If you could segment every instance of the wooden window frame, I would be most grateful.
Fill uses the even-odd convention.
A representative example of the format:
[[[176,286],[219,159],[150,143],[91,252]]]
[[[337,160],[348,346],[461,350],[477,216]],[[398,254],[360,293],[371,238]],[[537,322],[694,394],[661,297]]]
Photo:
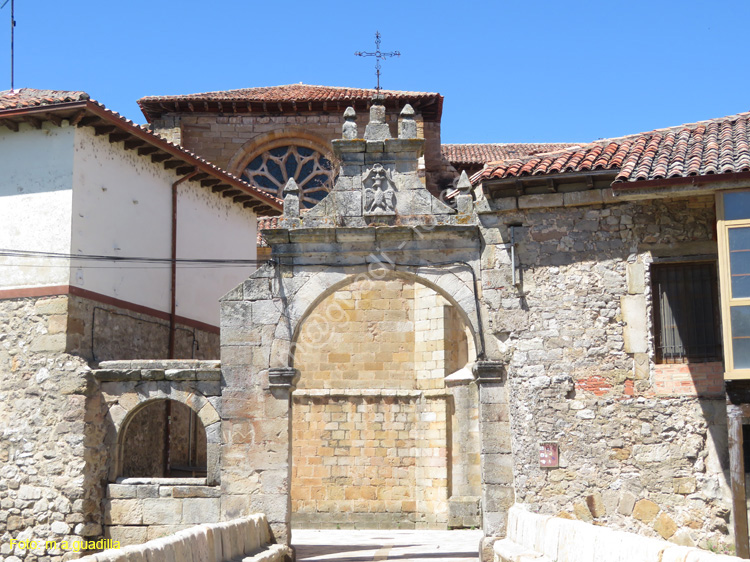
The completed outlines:
[[[750,380],[750,368],[742,369],[735,369],[733,353],[734,349],[732,337],[730,312],[732,307],[743,306],[750,306],[750,298],[733,298],[731,290],[731,276],[728,237],[728,233],[731,228],[750,227],[750,218],[733,220],[724,220],[724,195],[728,193],[740,193],[744,192],[750,195],[750,188],[735,190],[724,190],[715,192],[717,225],[717,235],[719,262],[719,274],[720,294],[724,359],[725,380]]]

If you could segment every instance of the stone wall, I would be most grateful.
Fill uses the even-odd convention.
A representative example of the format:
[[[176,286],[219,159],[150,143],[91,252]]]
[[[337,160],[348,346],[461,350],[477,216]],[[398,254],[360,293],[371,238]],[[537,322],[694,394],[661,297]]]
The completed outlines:
[[[294,524],[309,527],[444,528],[447,524],[447,504],[452,441],[450,431],[451,395],[445,391],[444,378],[462,359],[465,367],[469,354],[465,325],[446,300],[427,286],[398,278],[378,281],[365,277],[341,288],[324,299],[303,323],[294,356],[301,377],[293,397],[293,435],[292,504]]]
[[[62,560],[62,551],[45,551],[44,540],[94,540],[102,535],[101,502],[104,490],[102,484],[107,472],[108,451],[104,445],[105,425],[105,409],[96,382],[84,360],[66,352],[65,326],[67,321],[68,299],[64,297],[26,298],[0,301],[0,443],[0,555],[8,560],[48,560],[52,562]],[[9,540],[41,539],[39,548],[33,550],[11,549]]]
[[[120,542],[122,546],[138,544],[168,535],[189,527],[200,524],[215,523],[220,521],[220,488],[216,486],[205,486],[205,479],[196,478],[174,479],[159,479],[125,478],[107,486],[107,498],[104,503],[104,512],[106,527],[106,537]]]
[[[659,382],[665,370],[654,365],[649,268],[654,259],[716,254],[712,197],[562,208],[563,195],[521,197],[506,211],[481,215],[484,236],[482,297],[490,311],[490,328],[501,352],[507,356],[513,430],[514,477],[517,500],[537,511],[588,520],[652,536],[660,536],[684,544],[715,544],[728,540],[730,505],[726,471],[726,416],[723,401],[702,399],[677,390],[670,394]],[[559,442],[560,468],[539,468],[539,442]],[[517,255],[521,283],[516,289],[511,282],[509,234],[507,224],[524,224],[516,229]],[[694,387],[722,385],[719,372],[709,367],[710,382],[696,381]]]
[[[153,124],[155,132],[173,142],[181,142],[183,146],[215,164],[238,175],[242,173],[241,165],[266,142],[280,138],[309,138],[330,147],[330,141],[341,138],[343,121],[343,106],[340,112],[299,115],[261,115],[219,116],[208,114],[188,114],[180,116],[166,116]],[[425,163],[428,188],[437,193],[439,188],[449,186],[455,174],[449,163],[442,159],[440,123],[419,120],[419,133],[425,137]],[[389,113],[387,119],[393,135],[397,133],[397,113]],[[367,117],[366,111],[357,114],[360,136],[364,133]]]
[[[169,345],[169,319],[122,308],[111,304],[105,304],[86,298],[69,295],[67,323],[59,327],[60,333],[66,332],[69,352],[91,361],[123,360],[144,358],[153,359],[167,358]],[[176,326],[175,339],[175,359],[219,359],[219,337],[217,333],[178,322]]]

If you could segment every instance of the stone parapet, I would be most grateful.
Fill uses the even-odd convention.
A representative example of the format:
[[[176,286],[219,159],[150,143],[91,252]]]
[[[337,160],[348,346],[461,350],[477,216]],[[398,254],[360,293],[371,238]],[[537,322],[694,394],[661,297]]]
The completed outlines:
[[[665,541],[567,519],[535,514],[516,504],[509,511],[507,537],[494,543],[494,562],[519,562],[532,559],[544,562],[578,562],[582,560],[596,560],[600,562],[618,562],[625,559],[643,562],[731,562],[743,559],[679,545]]]
[[[80,560],[87,562],[100,562],[104,560],[111,562],[140,562],[144,560],[164,561],[175,560],[191,560],[195,562],[228,562],[232,560],[241,560],[245,562],[279,562],[293,559],[292,549],[288,546],[270,543],[271,538],[266,517],[262,514],[256,514],[248,517],[237,519],[222,523],[203,524],[184,529],[164,537],[150,540],[144,544],[134,545],[107,550],[99,554],[87,556]]]
[[[122,546],[138,544],[175,532],[196,524],[213,523],[220,521],[220,503],[221,489],[217,486],[206,486],[206,478],[125,478],[107,486],[107,498],[104,503],[105,529],[105,537],[119,541]]]

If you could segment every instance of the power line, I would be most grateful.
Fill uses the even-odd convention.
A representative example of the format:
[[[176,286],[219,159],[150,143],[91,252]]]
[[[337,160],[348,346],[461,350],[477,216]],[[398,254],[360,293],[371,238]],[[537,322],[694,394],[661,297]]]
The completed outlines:
[[[40,258],[79,261],[96,261],[153,264],[170,264],[174,262],[178,265],[198,265],[215,266],[238,265],[258,265],[266,262],[268,260],[248,259],[229,259],[189,258],[164,258],[86,254],[75,254],[24,250],[0,249],[0,257]]]

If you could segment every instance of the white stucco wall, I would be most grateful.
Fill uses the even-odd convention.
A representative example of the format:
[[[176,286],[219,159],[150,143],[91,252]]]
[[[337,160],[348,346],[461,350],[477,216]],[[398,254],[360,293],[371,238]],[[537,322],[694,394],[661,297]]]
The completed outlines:
[[[40,131],[24,124],[17,133],[0,126],[0,249],[55,252],[67,254],[70,250],[74,138],[75,127],[58,127],[45,124]],[[59,260],[0,257],[0,289],[12,289],[34,287],[69,285],[69,264],[67,260]]]
[[[77,129],[75,138],[72,252],[83,254],[169,258],[171,234],[171,184],[179,178],[175,174],[134,151],[125,151],[122,143],[110,144],[106,135],[96,136],[91,128]],[[254,214],[194,183],[184,182],[178,188],[178,258],[213,258],[252,259],[256,256],[255,241],[256,220]],[[108,296],[167,312],[170,304],[170,270],[168,264],[134,264],[103,262],[90,262],[71,266],[71,284]],[[219,316],[218,299],[250,274],[253,268],[212,268],[178,267],[177,315],[218,326]]]
[[[256,215],[227,198],[221,197],[196,183],[184,182],[178,186],[178,234],[177,257],[181,259],[233,259],[251,260],[256,258],[256,236],[257,220]],[[234,267],[227,266],[215,267],[180,265],[177,271],[177,314],[219,326],[218,299],[242,282],[256,270],[255,266]]]

